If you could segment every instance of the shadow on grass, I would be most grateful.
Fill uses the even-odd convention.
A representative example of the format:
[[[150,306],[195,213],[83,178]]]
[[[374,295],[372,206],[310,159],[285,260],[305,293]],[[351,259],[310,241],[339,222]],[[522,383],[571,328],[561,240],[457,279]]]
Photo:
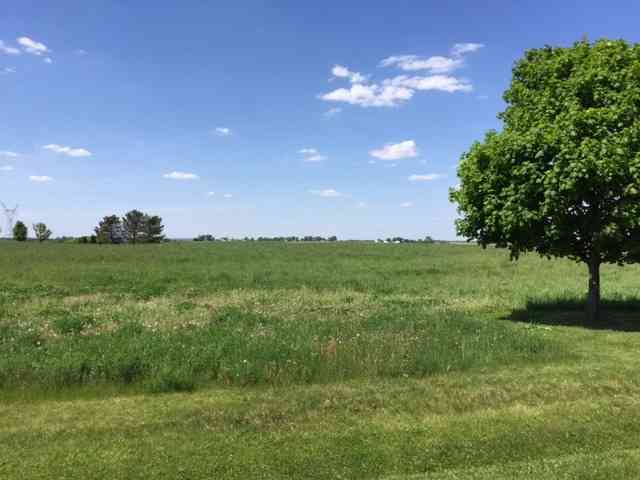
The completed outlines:
[[[556,300],[529,300],[524,308],[515,310],[504,319],[533,324],[548,325],[573,326],[598,330],[605,330],[631,332],[640,332],[640,299],[610,300],[602,300],[600,318],[599,322],[588,322],[586,311],[586,301],[579,299],[560,299]]]

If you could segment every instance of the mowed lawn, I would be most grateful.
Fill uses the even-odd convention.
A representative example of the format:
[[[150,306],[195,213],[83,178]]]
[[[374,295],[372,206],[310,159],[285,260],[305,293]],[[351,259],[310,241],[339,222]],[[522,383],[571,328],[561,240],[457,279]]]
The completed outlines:
[[[640,468],[640,268],[607,266],[602,274],[605,315],[600,325],[582,326],[582,302],[587,284],[586,268],[569,262],[526,256],[512,263],[504,251],[460,245],[378,245],[370,243],[175,243],[139,246],[110,246],[0,242],[0,479],[93,478],[275,479],[298,478],[388,479],[637,478]]]

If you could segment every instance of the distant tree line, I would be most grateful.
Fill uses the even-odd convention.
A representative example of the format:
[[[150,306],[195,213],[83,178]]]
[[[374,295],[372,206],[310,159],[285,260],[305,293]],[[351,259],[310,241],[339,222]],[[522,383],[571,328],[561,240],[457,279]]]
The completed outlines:
[[[115,215],[105,216],[94,229],[94,234],[89,236],[73,237],[64,236],[55,238],[55,242],[71,243],[114,244],[129,243],[133,244],[142,243],[158,243],[166,240],[163,233],[164,227],[161,217],[147,214],[135,209],[128,212],[122,217]],[[52,233],[45,223],[40,222],[32,225],[35,239],[41,242],[51,239]],[[22,242],[28,240],[28,229],[24,222],[18,220],[13,227],[12,235],[14,240]]]
[[[301,237],[295,236],[285,236],[269,237],[261,236],[256,238],[252,237],[244,237],[241,241],[254,241],[285,242],[335,242],[339,240],[336,236],[325,237],[319,236],[305,236]],[[215,241],[229,241],[234,240],[228,237],[223,237],[217,238],[209,234],[204,234],[196,237],[192,240],[197,242],[208,241],[212,242]]]
[[[326,237],[318,236],[283,236],[269,237],[261,236],[256,238],[252,237],[245,237],[241,239],[234,239],[227,237],[221,237],[217,238],[210,234],[203,234],[194,238],[193,241],[200,242],[210,242],[221,241],[223,242],[235,240],[245,241],[276,242],[335,242],[339,239],[335,236]],[[422,239],[410,239],[397,236],[384,239],[378,239],[377,243],[434,243],[435,241],[432,237],[427,236]]]
[[[57,242],[90,244],[157,243],[166,241],[161,217],[147,214],[135,209],[128,212],[122,217],[115,215],[109,215],[102,218],[94,229],[94,235],[75,237],[63,236],[52,240]],[[241,239],[222,237],[217,238],[210,234],[203,234],[196,237],[192,241],[201,242],[224,242],[238,240],[250,242],[337,242],[338,238],[334,235],[327,237],[309,235],[305,236],[245,237]],[[431,236],[427,236],[423,239],[410,239],[397,236],[384,239],[378,239],[377,243],[435,243]],[[52,232],[45,223],[40,222],[32,225],[35,238],[40,242],[51,239]],[[13,238],[17,241],[26,241],[28,237],[28,229],[22,221],[17,221],[13,229]]]
[[[141,211],[135,209],[128,212],[121,218],[116,215],[105,216],[94,229],[95,234],[89,237],[81,237],[80,243],[116,244],[129,243],[133,244],[142,243],[157,243],[162,242],[165,238],[163,233],[164,227],[161,217],[154,215],[149,215]]]
[[[384,240],[379,238],[377,241],[379,243],[433,243],[436,241],[432,237],[427,236],[423,239],[411,239],[400,237],[396,237],[388,238]]]

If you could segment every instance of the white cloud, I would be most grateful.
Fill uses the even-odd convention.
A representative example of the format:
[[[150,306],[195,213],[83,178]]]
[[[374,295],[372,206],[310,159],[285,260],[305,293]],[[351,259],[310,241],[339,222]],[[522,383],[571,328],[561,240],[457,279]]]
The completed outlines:
[[[351,83],[361,83],[366,82],[367,78],[358,72],[354,72],[350,70],[346,67],[339,65],[335,65],[332,69],[332,73],[334,77],[341,78],[348,78]]]
[[[365,208],[367,207],[367,203],[363,201],[361,201],[356,204],[356,208]]]
[[[298,153],[305,154],[316,154],[318,153],[317,149],[313,148],[303,148],[299,150]]]
[[[435,56],[427,58],[422,58],[416,55],[403,55],[401,56],[391,56],[381,61],[380,66],[384,67],[395,66],[403,70],[408,71],[427,70],[432,73],[447,73],[459,68],[464,64],[462,58],[451,58],[440,56]]]
[[[418,155],[417,146],[414,140],[407,140],[396,144],[387,144],[383,147],[379,149],[374,149],[369,152],[370,155],[381,160],[396,160],[415,157]]]
[[[4,166],[0,166],[0,171],[9,172],[7,171],[12,171],[15,169],[11,166],[8,165]]]
[[[395,66],[405,71],[411,71],[426,70],[433,74],[449,73],[463,66],[464,62],[463,55],[477,51],[485,45],[477,43],[455,43],[451,50],[451,57],[439,56],[426,57],[421,57],[417,55],[399,55],[387,57],[380,62],[380,67],[386,67]]]
[[[233,195],[228,193],[226,194],[224,194],[223,197],[228,199],[233,197]]]
[[[350,72],[348,68],[339,65],[335,65],[332,69],[332,74],[336,77],[349,77]]]
[[[9,55],[20,55],[21,53],[20,49],[6,44],[5,43],[4,41],[0,40],[0,53],[6,54]]]
[[[53,62],[53,61],[50,57],[46,57],[43,61],[48,64],[52,64]]]
[[[342,109],[338,107],[333,107],[326,111],[324,114],[327,117],[331,117],[335,115],[336,115],[342,111]]]
[[[17,40],[18,44],[22,46],[24,51],[28,53],[40,56],[41,55],[50,52],[49,48],[47,46],[28,37],[19,37]]]
[[[420,91],[435,90],[451,93],[460,91],[463,92],[469,92],[473,90],[472,85],[465,80],[446,75],[416,76],[410,77],[402,75],[384,81],[385,85],[392,86],[397,88],[404,87],[414,90],[422,90]]]
[[[320,197],[331,198],[341,197],[345,195],[333,189],[324,189],[322,190],[312,190],[309,192]]]
[[[210,191],[206,193],[206,196],[210,197],[215,196],[215,192],[211,191]]]
[[[410,208],[414,206],[414,203],[410,201],[408,201],[400,204],[400,207],[405,208]]]
[[[56,144],[49,144],[42,147],[42,148],[56,153],[63,154],[73,157],[85,157],[92,156],[91,152],[83,148],[73,148],[68,146],[64,146]]]
[[[215,134],[219,136],[228,136],[232,135],[232,131],[228,128],[226,127],[218,127],[216,128],[215,129]]]
[[[73,148],[66,152],[67,155],[74,157],[87,157],[92,155],[93,154],[89,151],[85,149],[81,148]]]
[[[16,69],[13,67],[4,67],[1,71],[2,74],[9,74],[16,73]]]
[[[463,55],[467,53],[471,53],[475,52],[484,47],[484,44],[476,43],[456,43],[453,47],[451,53],[455,56],[459,56]]]
[[[38,183],[45,183],[53,181],[53,178],[49,176],[37,176],[33,175],[28,177],[30,181]]]
[[[302,148],[297,152],[303,155],[303,161],[311,163],[316,162],[320,162],[326,160],[328,157],[319,153],[317,149],[313,148]]]
[[[19,156],[19,154],[15,152],[9,151],[0,151],[0,156],[15,158]]]
[[[20,37],[17,39],[17,43],[22,46],[24,51],[31,54],[40,56],[41,55],[50,52],[49,48],[47,46],[28,37]]]
[[[386,67],[396,67],[406,71],[426,71],[429,75],[421,76],[413,76],[401,75],[376,82],[369,82],[368,77],[340,65],[335,65],[332,69],[333,78],[345,78],[352,82],[352,86],[339,88],[319,95],[319,99],[330,102],[338,102],[365,107],[392,107],[400,105],[412,99],[416,91],[441,91],[449,93],[460,92],[469,92],[473,90],[471,83],[467,80],[455,77],[447,74],[465,65],[463,54],[471,52],[481,48],[482,44],[457,44],[452,48],[452,57],[440,56],[434,56],[425,58],[414,55],[402,55],[388,57],[381,61],[379,66]],[[338,112],[334,108],[324,114],[330,116]]]
[[[86,50],[82,49],[76,49],[74,52],[76,55],[83,56],[87,54],[88,52]]]
[[[414,91],[408,88],[391,85],[382,86],[375,84],[366,85],[362,84],[354,84],[349,89],[345,88],[340,88],[327,93],[320,96],[321,99],[327,101],[342,102],[365,107],[389,107],[397,105],[412,98]]]
[[[408,180],[412,182],[430,181],[440,179],[445,177],[446,176],[442,174],[433,173],[429,174],[414,174],[408,177]]]
[[[186,181],[194,180],[198,180],[199,176],[193,173],[182,172],[176,171],[174,171],[170,173],[163,174],[163,177],[167,179]]]

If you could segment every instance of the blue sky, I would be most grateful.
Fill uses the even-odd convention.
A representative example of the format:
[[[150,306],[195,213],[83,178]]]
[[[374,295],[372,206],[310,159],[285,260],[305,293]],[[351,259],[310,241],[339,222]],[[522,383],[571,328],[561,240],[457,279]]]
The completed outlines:
[[[488,129],[501,127],[495,116],[504,107],[500,96],[509,83],[512,64],[529,48],[551,45],[568,45],[586,35],[638,41],[639,3],[594,1],[532,2],[322,1],[235,2],[65,1],[3,2],[0,12],[0,201],[20,205],[20,218],[27,222],[45,221],[56,235],[89,234],[101,216],[137,208],[161,215],[171,237],[190,237],[200,233],[231,236],[335,234],[342,238],[372,238],[392,236],[454,238],[455,206],[448,203],[448,189],[457,183],[455,172],[460,155]]]

